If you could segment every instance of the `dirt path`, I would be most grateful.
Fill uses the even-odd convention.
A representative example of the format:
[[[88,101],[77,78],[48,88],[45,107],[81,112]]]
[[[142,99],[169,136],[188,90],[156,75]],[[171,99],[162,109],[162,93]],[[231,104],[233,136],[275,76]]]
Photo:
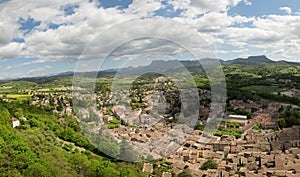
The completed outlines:
[[[70,151],[74,151],[76,148],[81,152],[87,151],[85,148],[81,147],[75,145],[75,143],[66,141],[61,139],[58,137],[56,137],[56,139],[58,142],[62,142],[61,148],[62,147],[66,144],[72,144],[73,146],[72,150]]]

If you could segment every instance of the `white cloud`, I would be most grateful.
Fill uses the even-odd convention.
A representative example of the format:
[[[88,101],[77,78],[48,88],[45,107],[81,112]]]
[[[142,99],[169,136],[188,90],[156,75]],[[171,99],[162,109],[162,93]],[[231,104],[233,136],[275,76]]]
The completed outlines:
[[[256,20],[255,17],[248,17],[237,15],[232,17],[231,17],[235,23],[240,24],[246,23],[253,22]]]
[[[222,13],[212,12],[210,13],[204,14],[201,18],[194,20],[194,27],[196,27],[199,31],[204,32],[219,32],[229,26],[233,24],[234,20],[225,13]]]
[[[58,16],[63,16],[64,14],[64,12],[54,7],[50,8],[52,7],[39,7],[41,8],[36,8],[30,11],[29,10],[28,16],[29,16],[37,21],[50,21],[54,18]]]
[[[290,7],[283,6],[285,7],[280,7],[279,10],[285,11],[289,16],[292,12],[292,11]]]
[[[177,9],[183,10],[181,16],[190,19],[194,19],[199,17],[196,16],[210,12],[227,12],[230,7],[234,7],[235,6],[240,2],[243,0],[221,0],[223,1],[207,0],[204,1],[200,0],[169,0],[168,3],[172,5],[174,9],[175,10],[179,10]]]
[[[3,45],[7,44],[14,38],[15,32],[17,27],[12,22],[8,20],[0,20],[0,29],[1,33],[0,38],[0,46]]]
[[[163,8],[163,5],[162,5],[160,0],[133,0],[133,2],[129,5],[128,9],[125,10],[126,13],[135,14],[141,17],[148,17],[153,15],[155,11],[161,9],[159,8]]]
[[[248,0],[243,0],[243,3],[248,6],[251,6],[252,4],[253,3]]]
[[[106,31],[95,39],[82,56],[84,58],[103,58],[113,50],[114,50],[114,55],[115,57],[145,54],[146,53],[150,53],[155,55],[166,54],[175,54],[179,53],[183,49],[176,44],[176,43],[185,47],[195,52],[199,52],[201,53],[206,52],[202,47],[209,45],[203,40],[199,34],[192,30],[170,19],[166,19],[159,17],[155,18],[131,21],[119,25]],[[128,41],[125,46],[121,44]]]
[[[231,28],[226,28],[225,31],[226,38],[227,38],[229,43],[234,42],[235,42],[238,44],[244,43],[245,45],[252,44],[252,45],[259,44],[264,43],[262,44],[268,43],[272,43],[281,40],[281,36],[277,33],[273,31],[260,29],[256,28],[237,28],[229,27]]]
[[[31,77],[33,75],[45,75],[45,70],[49,70],[52,69],[52,66],[47,65],[47,66],[40,67],[35,69],[30,69],[32,70],[27,71],[25,75],[22,76],[24,77]]]
[[[198,8],[203,9],[206,11],[210,11],[225,12],[230,7],[235,6],[242,0],[224,0],[220,1],[212,0],[204,0],[206,1],[198,0],[191,0],[191,5]]]
[[[288,15],[284,16],[276,15],[270,15],[264,18],[258,18],[255,22],[254,20],[253,25],[257,28],[273,31],[283,36],[282,40],[299,39],[300,37],[300,31],[298,30],[300,26],[300,16],[296,16]]]
[[[220,1],[210,0],[203,1],[199,0],[168,0],[167,2],[176,10],[182,10],[181,15],[174,18],[154,17],[155,12],[165,6],[160,0],[134,0],[127,9],[110,8],[106,9],[97,7],[95,2],[91,3],[87,0],[69,0],[63,1],[57,0],[49,1],[43,0],[39,1],[35,0],[21,1],[12,0],[6,3],[0,4],[0,31],[2,32],[0,38],[0,59],[7,59],[19,56],[28,57],[34,57],[49,61],[58,60],[75,60],[89,43],[96,39],[97,46],[90,48],[90,55],[86,51],[84,58],[101,57],[103,58],[113,47],[117,47],[122,42],[138,37],[161,36],[177,42],[195,51],[204,54],[208,53],[199,46],[199,39],[194,37],[196,35],[200,36],[210,43],[215,45],[230,44],[239,48],[232,52],[238,53],[248,47],[253,48],[257,47],[274,49],[280,47],[286,46],[294,53],[299,53],[298,46],[299,42],[295,40],[300,39],[300,15],[270,15],[262,17],[247,17],[239,15],[230,16],[227,12],[230,8],[242,3],[247,5],[251,5],[250,0],[224,0]],[[174,54],[182,51],[169,43],[152,39],[145,39],[132,42],[115,52],[116,57],[123,56],[127,53],[128,58],[133,57],[134,53],[150,52],[159,51],[162,53]],[[33,29],[31,33],[24,34],[24,31],[18,29],[20,26],[17,21],[21,18],[25,20],[30,17],[37,21],[41,21],[41,24]],[[68,4],[77,4],[78,8],[74,9],[75,13],[71,15],[65,16],[62,8]],[[24,38],[25,43],[20,43],[11,42],[13,38]],[[56,29],[49,29],[49,22],[60,26]],[[281,7],[280,9],[292,14],[290,7]],[[221,54],[229,51],[220,49],[216,52]],[[136,19],[137,23],[129,21]],[[96,37],[100,35],[100,40]]]
[[[35,60],[27,62],[17,64],[13,65],[10,65],[5,68],[5,71],[8,71],[9,70],[18,68],[27,66],[35,64],[39,64],[47,62],[47,60],[43,59],[38,59],[40,60]]]
[[[31,69],[28,70],[23,72],[22,71],[15,69],[18,68],[13,65],[10,65],[0,73],[0,79],[12,79],[26,77],[43,76],[48,74],[53,68],[52,66],[48,65]],[[13,69],[15,70],[12,70]]]
[[[11,43],[10,43],[0,47],[0,58],[1,60],[6,59],[15,58],[19,56],[24,45],[24,43],[19,43],[13,42]]]
[[[187,8],[189,5],[191,1],[189,0],[169,0],[168,3],[173,6],[174,10],[183,9]]]
[[[96,7],[96,3],[90,3],[87,1],[80,1],[72,0],[61,2],[57,0],[51,2],[42,0],[37,3],[33,0],[26,2],[11,1],[3,7],[15,24],[18,29],[17,19],[22,18],[26,20],[29,16],[36,21],[41,21],[41,24],[30,33],[23,36],[20,30],[18,35],[24,37],[25,43],[23,45],[24,49],[20,54],[25,57],[35,57],[50,60],[74,60],[79,56],[88,43],[97,37],[100,33],[107,32],[112,27],[113,31],[103,38],[101,50],[96,52],[104,52],[97,55],[103,57],[105,52],[111,43],[116,39],[129,39],[137,35],[152,36],[166,36],[171,39],[187,44],[190,48],[195,48],[197,41],[190,36],[180,25],[171,29],[174,24],[170,22],[171,20],[163,18],[157,18],[151,21],[140,21],[139,26],[132,25],[125,28],[114,28],[114,25],[123,23],[131,19],[138,19],[142,17],[149,17],[153,15],[155,11],[163,7],[160,0],[155,0],[141,1],[135,0],[126,10],[120,10],[116,8],[105,9]],[[228,21],[221,18],[227,18],[227,14],[217,13],[207,13],[202,20],[194,19],[192,26],[196,27],[199,31],[217,31],[228,26],[232,23],[232,19],[228,17]],[[203,4],[184,0],[176,4],[174,0],[169,2],[174,4],[174,8],[178,8],[183,4],[187,7],[196,11],[189,10],[186,14],[191,12],[191,16],[198,14],[199,6],[203,6],[205,12],[214,9],[218,11],[226,10],[229,7],[237,4],[240,0],[228,0],[217,3],[214,1],[208,1]],[[75,13],[65,17],[62,7],[69,3],[80,5],[75,9]],[[161,47],[162,50],[172,52],[172,48],[167,46],[162,47],[152,43],[143,47],[151,47],[150,50]],[[219,40],[211,35],[203,34],[205,38],[215,42]],[[52,23],[60,25],[57,29],[49,29],[48,23]],[[217,20],[216,23],[203,25],[206,20],[211,21]],[[7,43],[13,38],[9,37],[6,41]],[[19,12],[13,9],[20,8]],[[17,33],[9,31],[14,35]]]
[[[300,40],[293,40],[288,42],[287,42],[286,46],[291,50],[294,52],[300,51]]]
[[[36,30],[29,35],[25,37],[26,43],[26,51],[22,52],[26,56],[45,58],[53,60],[63,60],[67,59],[76,60],[88,43],[94,39],[98,34],[108,29],[117,24],[128,20],[133,18],[132,15],[123,14],[119,9],[113,8],[105,9],[96,7],[96,4],[92,3],[84,2],[79,7],[73,15],[67,16],[60,16],[51,20],[54,23],[59,24],[68,23],[61,26],[56,29]],[[40,29],[45,28],[45,24],[42,23]],[[122,33],[121,28],[119,33]]]

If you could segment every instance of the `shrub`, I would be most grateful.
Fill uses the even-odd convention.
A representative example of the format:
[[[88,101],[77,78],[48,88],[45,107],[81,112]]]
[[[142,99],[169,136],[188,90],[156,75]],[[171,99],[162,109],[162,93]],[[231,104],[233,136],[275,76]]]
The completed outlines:
[[[219,168],[218,167],[218,164],[214,161],[212,159],[208,159],[200,168],[200,170],[215,169]]]

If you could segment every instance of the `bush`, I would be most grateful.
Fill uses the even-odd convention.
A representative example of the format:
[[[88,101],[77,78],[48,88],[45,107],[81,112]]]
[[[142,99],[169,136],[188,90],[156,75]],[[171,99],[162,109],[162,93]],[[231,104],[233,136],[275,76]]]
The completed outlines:
[[[122,121],[115,119],[113,119],[109,121],[109,123],[114,124],[120,124],[121,122]]]
[[[214,161],[212,159],[208,159],[200,168],[200,170],[215,169],[219,168],[218,167],[218,164]]]
[[[29,121],[30,127],[39,127],[39,122],[35,119],[30,119]]]
[[[107,127],[109,129],[119,128],[121,126],[118,124],[108,124]]]
[[[183,172],[179,173],[177,177],[192,177],[192,176],[189,171],[185,170]]]
[[[215,136],[230,135],[237,137],[235,138],[240,138],[242,135],[243,131],[239,129],[223,129],[221,130],[215,131],[214,134]]]
[[[197,124],[194,129],[197,130],[201,130],[202,132],[205,128],[205,126],[201,124]]]
[[[64,144],[63,149],[65,149],[67,151],[72,151],[73,147],[73,144],[69,143],[71,144]]]

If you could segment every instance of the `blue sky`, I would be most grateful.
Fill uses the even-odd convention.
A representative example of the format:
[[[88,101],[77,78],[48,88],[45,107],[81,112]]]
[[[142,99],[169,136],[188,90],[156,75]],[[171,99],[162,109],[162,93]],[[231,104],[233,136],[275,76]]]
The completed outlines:
[[[300,3],[300,1],[296,0],[251,0],[251,6],[241,3],[234,7],[229,10],[229,14],[234,15],[234,14],[238,14],[244,16],[261,16],[273,14],[278,14],[283,15],[287,14],[283,11],[278,9],[281,7],[287,7],[291,8],[291,10],[295,12],[299,11]]]
[[[100,2],[99,8],[100,7],[109,8],[118,7],[122,9],[128,8],[128,7],[132,2],[132,0],[103,0],[98,2]]]
[[[0,28],[2,32],[0,39],[0,79],[49,75],[69,71],[86,71],[121,67],[127,64],[136,65],[148,64],[151,60],[176,58],[182,60],[192,59],[190,53],[198,58],[209,57],[223,58],[224,60],[263,54],[274,60],[280,60],[299,61],[300,53],[300,16],[300,0],[224,0],[220,1],[212,0],[203,1],[197,0],[150,0],[146,1],[136,0],[88,0],[46,1],[30,0],[26,1],[14,0],[8,1],[0,0]]]

